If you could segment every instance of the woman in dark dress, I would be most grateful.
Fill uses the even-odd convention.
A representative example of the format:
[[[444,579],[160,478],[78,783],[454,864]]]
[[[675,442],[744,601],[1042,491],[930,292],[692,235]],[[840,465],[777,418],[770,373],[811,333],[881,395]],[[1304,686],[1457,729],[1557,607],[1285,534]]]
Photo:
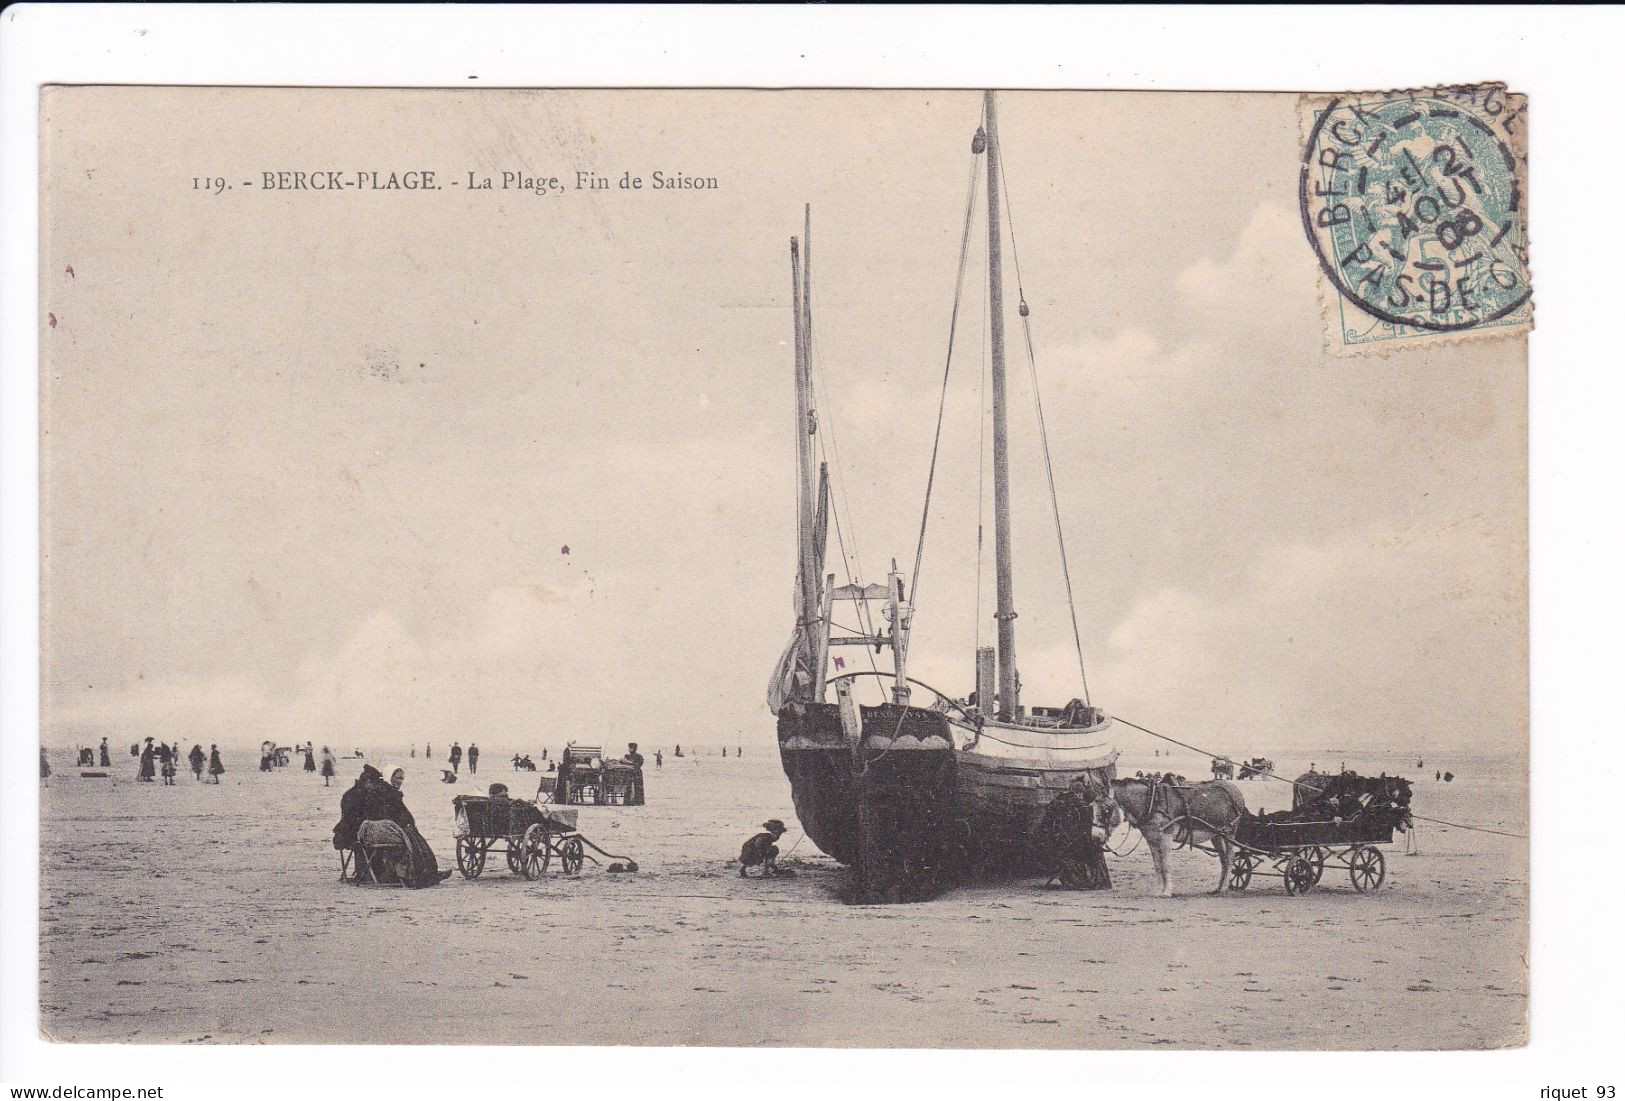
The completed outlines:
[[[1109,890],[1111,886],[1109,868],[1105,860],[1105,840],[1116,823],[1112,804],[1108,797],[1097,797],[1084,777],[1077,777],[1069,788],[1054,799],[1046,809],[1040,827],[1040,837],[1048,849],[1047,863],[1052,874],[1066,888],[1077,890]]]
[[[211,778],[210,782],[218,784],[220,776],[226,771],[220,756],[217,745],[212,744],[209,755],[208,771]]]
[[[316,765],[314,755],[313,744],[307,742],[304,752],[305,756],[304,766],[304,770],[308,772],[316,772]]]
[[[384,816],[401,827],[408,841],[408,859],[402,881],[408,887],[418,888],[436,885],[450,876],[452,869],[440,871],[433,851],[416,827],[414,818],[405,805],[402,792],[405,776],[404,768],[395,767],[388,771],[388,783],[379,785],[379,795],[386,811]]]
[[[138,780],[145,782],[153,782],[155,777],[154,752],[151,738],[148,738],[140,754],[139,761]]]
[[[195,780],[201,781],[206,758],[200,744],[195,744],[189,756],[189,763],[194,774]]]

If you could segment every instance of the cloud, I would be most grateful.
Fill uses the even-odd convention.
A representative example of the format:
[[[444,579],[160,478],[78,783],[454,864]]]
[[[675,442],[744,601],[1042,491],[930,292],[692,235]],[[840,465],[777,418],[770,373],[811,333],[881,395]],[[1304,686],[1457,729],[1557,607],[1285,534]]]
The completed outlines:
[[[613,671],[625,665],[607,621],[625,614],[596,592],[593,581],[580,574],[566,587],[502,586],[492,590],[471,622],[461,628],[441,623],[421,638],[383,610],[363,618],[336,649],[306,657],[290,690],[273,694],[259,682],[237,676],[172,678],[48,701],[45,715],[51,729],[83,738],[109,733],[132,738],[148,734],[240,746],[256,745],[265,738],[348,747],[485,737],[528,744],[578,733],[558,725],[560,717],[603,712],[593,701],[617,691]]]
[[[1220,595],[1167,587],[1142,597],[1108,635],[1108,650],[1096,680],[1096,696],[1108,709],[1204,746],[1238,754],[1252,747],[1383,746],[1506,744],[1524,726],[1525,702],[1522,671],[1527,659],[1523,577],[1497,552],[1489,525],[1471,520],[1403,531],[1377,523],[1315,543],[1281,543],[1260,551],[1240,585]]]
[[[1259,205],[1236,239],[1234,250],[1221,261],[1204,255],[1179,273],[1175,280],[1176,289],[1186,302],[1209,308],[1222,308],[1232,316],[1245,316],[1276,312],[1281,295],[1315,287],[1315,266],[1297,213],[1284,203],[1268,202]]]

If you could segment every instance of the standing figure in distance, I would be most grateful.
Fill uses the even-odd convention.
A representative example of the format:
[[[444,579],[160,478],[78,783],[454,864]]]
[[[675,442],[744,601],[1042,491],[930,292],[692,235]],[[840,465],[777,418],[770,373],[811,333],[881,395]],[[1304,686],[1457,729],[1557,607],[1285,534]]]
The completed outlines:
[[[220,776],[226,771],[216,744],[211,744],[208,768],[211,783],[218,784]]]
[[[101,767],[105,768],[110,767],[110,751],[107,738],[103,737],[100,744],[99,751],[100,757],[99,762]]]
[[[195,780],[201,781],[206,759],[200,744],[195,744],[189,756],[189,761]]]
[[[449,758],[454,774],[459,772],[463,753],[459,743],[454,741],[453,746],[450,751]]]
[[[320,772],[324,781],[324,787],[330,786],[331,779],[335,777],[337,764],[335,756],[329,747],[324,745],[321,755]]]
[[[476,744],[472,743],[468,748],[467,755],[471,775],[477,774],[477,764],[479,756],[479,750]]]

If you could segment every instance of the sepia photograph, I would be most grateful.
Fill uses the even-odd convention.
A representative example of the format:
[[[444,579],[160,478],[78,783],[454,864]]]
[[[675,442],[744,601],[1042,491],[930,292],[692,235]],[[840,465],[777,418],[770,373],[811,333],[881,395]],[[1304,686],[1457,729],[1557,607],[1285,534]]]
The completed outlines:
[[[52,87],[43,94],[41,1031],[62,1041],[742,1045],[1052,1048],[1488,1048],[1522,1043],[1528,1002],[1526,336],[1531,321],[1524,99],[1493,84],[1374,95],[968,91],[394,90]],[[547,928],[542,957],[515,958],[515,928]],[[1407,1028],[1373,1034],[1373,1011],[1407,1018]]]
[[[1370,1094],[1609,1101],[1608,991],[1617,988],[1607,735],[1619,600],[1610,321],[1607,101],[1594,98],[1611,23],[1598,14],[1511,36],[1483,9],[598,8],[17,5],[0,18],[1,524],[5,728],[0,823],[0,1093],[67,1101],[354,1096],[359,1087],[412,1098],[508,1089],[723,1096],[1213,1088],[1217,1100]],[[1357,47],[1379,28],[1443,53]]]

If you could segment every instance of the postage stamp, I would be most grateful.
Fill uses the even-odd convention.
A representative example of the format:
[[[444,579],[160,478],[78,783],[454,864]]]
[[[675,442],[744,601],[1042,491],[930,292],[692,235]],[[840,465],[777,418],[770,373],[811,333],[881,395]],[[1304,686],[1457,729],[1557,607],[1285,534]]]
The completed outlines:
[[[1360,95],[1304,95],[1299,99],[1305,135],[1299,189],[1301,220],[1322,272],[1327,347],[1337,354],[1383,353],[1397,347],[1527,332],[1534,321],[1528,245],[1527,100],[1499,83]]]

